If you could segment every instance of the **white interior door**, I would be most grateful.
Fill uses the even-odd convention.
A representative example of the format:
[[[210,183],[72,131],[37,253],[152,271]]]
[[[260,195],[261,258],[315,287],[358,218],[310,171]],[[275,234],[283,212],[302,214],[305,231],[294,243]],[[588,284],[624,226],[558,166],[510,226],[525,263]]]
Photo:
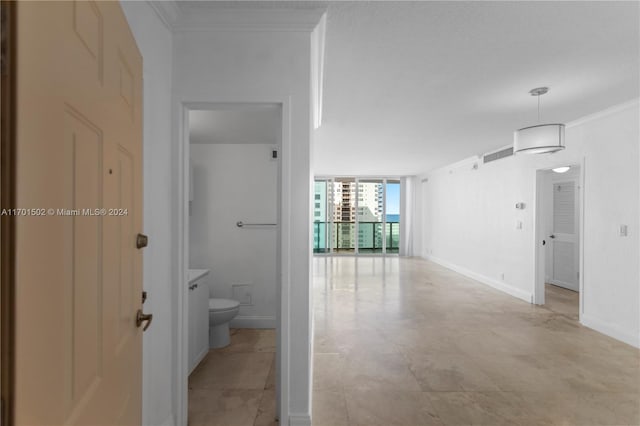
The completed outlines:
[[[548,236],[551,243],[551,275],[549,280],[552,284],[576,291],[579,291],[578,268],[578,223],[579,219],[578,212],[578,200],[579,194],[576,180],[553,183],[553,205],[552,234]]]

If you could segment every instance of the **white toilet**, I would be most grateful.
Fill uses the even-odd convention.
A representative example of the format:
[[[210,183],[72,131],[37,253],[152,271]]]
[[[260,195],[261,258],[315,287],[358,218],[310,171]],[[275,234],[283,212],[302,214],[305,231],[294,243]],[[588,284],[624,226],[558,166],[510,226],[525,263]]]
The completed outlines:
[[[230,344],[229,322],[236,317],[239,311],[239,302],[234,300],[229,299],[209,298],[209,342],[210,348],[222,348]]]

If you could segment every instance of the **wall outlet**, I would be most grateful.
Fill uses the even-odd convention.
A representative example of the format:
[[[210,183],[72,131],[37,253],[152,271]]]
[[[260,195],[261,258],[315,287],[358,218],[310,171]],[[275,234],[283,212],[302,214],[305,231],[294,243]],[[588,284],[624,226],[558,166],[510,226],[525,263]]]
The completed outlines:
[[[232,298],[240,303],[240,305],[252,305],[252,284],[232,284]]]
[[[505,279],[505,274],[503,273],[501,273],[501,280],[504,281]]]

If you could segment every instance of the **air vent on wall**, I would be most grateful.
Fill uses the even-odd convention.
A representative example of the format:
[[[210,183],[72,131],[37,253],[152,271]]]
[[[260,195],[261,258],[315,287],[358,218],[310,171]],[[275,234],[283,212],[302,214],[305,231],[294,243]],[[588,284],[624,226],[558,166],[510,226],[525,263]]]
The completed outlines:
[[[508,157],[513,155],[513,147],[510,147],[493,153],[484,155],[483,159],[483,163],[486,163],[494,161],[503,158]]]

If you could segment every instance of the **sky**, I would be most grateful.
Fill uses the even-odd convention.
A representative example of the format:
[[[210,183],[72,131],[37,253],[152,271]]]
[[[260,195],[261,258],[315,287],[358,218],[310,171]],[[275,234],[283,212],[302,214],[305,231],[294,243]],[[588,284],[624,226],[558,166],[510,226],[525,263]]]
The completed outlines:
[[[392,184],[388,183],[386,187],[386,214],[399,214],[400,194],[400,184]]]

